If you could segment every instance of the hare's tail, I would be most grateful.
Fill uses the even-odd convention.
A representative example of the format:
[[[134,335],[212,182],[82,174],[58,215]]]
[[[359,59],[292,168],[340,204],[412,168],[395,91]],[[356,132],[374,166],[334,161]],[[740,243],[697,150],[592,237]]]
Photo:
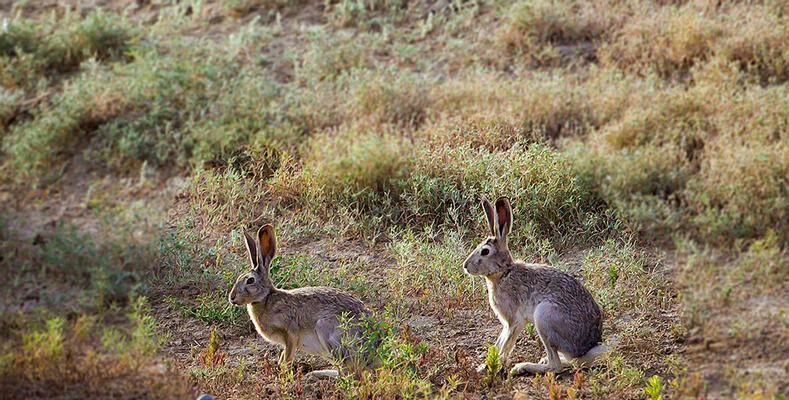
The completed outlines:
[[[583,366],[591,366],[601,359],[605,358],[616,346],[619,340],[617,336],[612,336],[609,340],[594,347],[582,356],[577,358]]]

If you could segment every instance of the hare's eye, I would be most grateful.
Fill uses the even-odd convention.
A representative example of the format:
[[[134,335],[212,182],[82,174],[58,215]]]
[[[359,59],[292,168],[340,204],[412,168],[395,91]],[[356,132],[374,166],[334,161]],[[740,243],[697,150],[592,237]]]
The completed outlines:
[[[250,277],[246,280],[246,284],[253,284],[255,280],[254,277]]]
[[[481,251],[481,255],[483,256],[487,256],[489,254],[490,250],[487,248],[483,248]]]

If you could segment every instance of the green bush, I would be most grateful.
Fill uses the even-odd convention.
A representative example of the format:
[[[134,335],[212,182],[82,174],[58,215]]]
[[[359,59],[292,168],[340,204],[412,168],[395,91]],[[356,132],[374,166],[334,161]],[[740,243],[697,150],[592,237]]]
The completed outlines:
[[[523,233],[556,238],[591,228],[590,212],[594,207],[595,199],[574,173],[567,160],[560,154],[543,145],[535,144],[530,146],[516,145],[505,151],[491,151],[486,149],[460,145],[456,147],[423,148],[416,152],[411,174],[400,183],[402,204],[412,222],[447,224],[454,226],[471,227],[483,219],[480,203],[482,197],[494,198],[500,195],[508,195],[513,205],[514,217],[519,228],[514,231],[516,237]]]
[[[709,150],[698,177],[688,184],[688,208],[696,211],[692,218],[692,223],[704,238],[712,242],[723,243],[729,242],[733,239],[758,237],[771,229],[781,233],[784,243],[789,232],[786,222],[789,197],[786,190],[789,173],[789,147],[784,142],[771,145],[738,145],[727,142]]]
[[[136,30],[124,17],[97,9],[82,19],[78,14],[68,12],[58,19],[27,20],[17,15],[0,33],[0,57],[3,66],[0,73],[0,82],[7,86],[32,86],[41,75],[59,73],[74,70],[84,61],[90,58],[100,61],[121,59],[132,46],[137,35]]]

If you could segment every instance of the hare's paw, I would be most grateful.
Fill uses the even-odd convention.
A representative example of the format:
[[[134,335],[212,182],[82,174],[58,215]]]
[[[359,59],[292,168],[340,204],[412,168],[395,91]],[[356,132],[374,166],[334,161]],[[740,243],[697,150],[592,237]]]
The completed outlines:
[[[480,374],[484,373],[486,370],[487,369],[487,365],[484,363],[482,364],[481,364],[476,368],[476,372]]]
[[[509,372],[510,376],[517,376],[522,375],[527,373],[532,374],[537,374],[544,373],[548,372],[552,370],[548,364],[538,363],[530,363],[524,362],[522,363],[517,363]]]
[[[310,373],[305,374],[304,379],[309,382],[313,382],[324,379],[336,379],[339,375],[339,371],[335,369],[329,369],[327,370],[319,370],[308,372]]]

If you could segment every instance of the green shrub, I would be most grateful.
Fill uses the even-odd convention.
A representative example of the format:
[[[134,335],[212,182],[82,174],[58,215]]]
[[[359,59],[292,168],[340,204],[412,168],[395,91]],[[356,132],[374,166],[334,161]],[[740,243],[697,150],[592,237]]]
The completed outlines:
[[[681,6],[665,6],[647,5],[636,8],[635,12],[615,34],[612,40],[600,48],[600,57],[604,64],[618,66],[629,71],[638,72],[654,72],[664,77],[679,77],[688,72],[695,63],[710,58],[713,53],[715,41],[724,34],[724,29],[718,19],[702,14],[692,3]]]
[[[85,60],[93,58],[99,61],[121,59],[131,47],[137,34],[135,30],[124,17],[97,9],[82,19],[77,13],[68,12],[60,18],[29,20],[16,16],[0,33],[0,56],[3,66],[0,73],[0,81],[7,86],[32,86],[40,75],[64,72],[74,70]]]
[[[383,27],[383,26],[403,21],[408,15],[406,12],[407,2],[403,0],[342,0],[332,4],[327,1],[327,13],[329,21],[335,26],[344,27],[354,26],[364,30],[370,30]]]
[[[144,162],[154,165],[184,165],[206,163],[226,166],[230,161],[270,155],[270,150],[294,141],[300,132],[290,128],[289,118],[274,102],[280,95],[279,87],[257,70],[243,68],[219,54],[213,54],[214,46],[205,42],[197,44],[178,42],[163,53],[154,48],[141,49],[134,53],[134,62],[109,68],[92,63],[48,104],[36,109],[32,119],[13,127],[4,144],[11,165],[20,178],[55,175],[63,161],[83,148],[90,161],[100,161],[120,170],[136,169]]]
[[[2,137],[5,136],[7,126],[10,121],[15,115],[17,112],[22,95],[23,93],[11,91],[4,89],[0,89],[0,142],[2,141]]]
[[[301,83],[315,85],[324,80],[333,81],[347,71],[368,66],[371,62],[375,44],[370,36],[363,35],[351,36],[339,33],[335,34],[316,28],[307,31],[308,44],[305,51],[295,67],[296,79]]]
[[[396,179],[408,171],[407,144],[396,137],[371,133],[358,133],[353,130],[315,137],[311,142],[304,156],[302,169],[293,176],[290,171],[282,169],[274,181],[275,189],[280,181],[278,189],[281,192],[289,187],[303,199],[317,208],[327,205],[332,209],[347,207],[363,210],[374,210],[375,215],[391,210],[380,210],[387,197],[397,197]]]
[[[787,237],[789,230],[786,223],[789,198],[786,191],[787,179],[789,175],[789,147],[783,143],[768,145],[738,145],[730,141],[726,141],[708,150],[698,178],[688,183],[688,194],[689,208],[696,211],[692,218],[692,223],[704,238],[712,242],[726,243],[739,238],[752,238],[760,236],[771,229],[781,233],[783,238]]]
[[[402,73],[390,70],[379,71],[361,70],[355,70],[343,77],[350,90],[350,102],[347,107],[351,116],[359,119],[372,118],[373,122],[380,124],[395,124],[408,127],[415,127],[422,123],[426,116],[426,110],[430,102],[427,89],[429,82],[422,76],[412,73]]]
[[[789,77],[789,49],[782,44],[789,41],[788,17],[786,13],[771,9],[770,5],[743,5],[735,8],[725,16],[724,20],[730,30],[729,34],[716,45],[716,51],[725,59],[736,63],[743,70],[760,82],[764,84],[770,83],[779,84],[785,83]]]
[[[60,161],[71,155],[92,129],[118,114],[123,103],[120,93],[107,86],[111,76],[104,67],[92,63],[88,69],[75,80],[65,85],[63,92],[55,96],[51,106],[43,106],[34,112],[34,118],[21,124],[14,125],[3,141],[4,149],[8,155],[8,162],[20,178],[37,177],[43,175],[49,177],[55,174]]]
[[[403,207],[408,213],[411,222],[448,224],[469,227],[482,220],[480,201],[482,197],[494,198],[500,195],[507,195],[512,203],[517,227],[513,235],[518,239],[531,234],[556,238],[581,230],[592,229],[588,213],[593,209],[595,200],[581,183],[570,167],[569,163],[558,153],[542,145],[535,144],[528,147],[516,145],[505,151],[493,151],[461,145],[454,147],[423,148],[416,152],[411,174],[400,183]]]
[[[614,13],[610,10],[615,6],[609,2],[598,9],[593,3],[576,2],[561,0],[530,0],[514,2],[506,11],[503,24],[499,29],[495,38],[497,46],[505,53],[520,55],[526,54],[539,63],[553,57],[551,44],[568,44],[584,41],[590,42],[601,37],[604,32],[608,29],[612,22],[606,15]]]
[[[98,241],[78,231],[74,226],[66,225],[58,227],[54,235],[34,254],[39,263],[40,273],[46,276],[59,276],[62,283],[68,283],[81,288],[79,300],[86,306],[100,308],[113,304],[125,304],[128,300],[129,295],[139,280],[137,273],[140,267],[145,264],[149,255],[145,246],[128,241]]]

